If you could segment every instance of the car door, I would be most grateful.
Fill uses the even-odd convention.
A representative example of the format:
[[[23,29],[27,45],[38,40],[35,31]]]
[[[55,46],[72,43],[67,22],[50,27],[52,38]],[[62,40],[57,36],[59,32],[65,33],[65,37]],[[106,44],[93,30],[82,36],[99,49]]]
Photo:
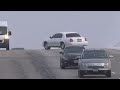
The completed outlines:
[[[56,46],[56,42],[55,41],[58,36],[58,34],[54,34],[50,39],[49,41],[49,45],[52,46]]]
[[[55,46],[60,46],[60,43],[62,39],[63,34],[59,33],[57,33],[57,35],[55,39],[54,40]]]

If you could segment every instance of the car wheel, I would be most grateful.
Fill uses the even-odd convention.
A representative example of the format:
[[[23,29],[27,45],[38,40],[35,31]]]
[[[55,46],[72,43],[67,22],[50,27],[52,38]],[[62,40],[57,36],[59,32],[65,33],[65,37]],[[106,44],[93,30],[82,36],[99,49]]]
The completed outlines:
[[[80,71],[78,71],[78,76],[79,78],[83,78],[84,76],[82,72]]]
[[[108,70],[106,74],[107,77],[111,77],[111,70]]]
[[[44,48],[47,50],[51,49],[50,48],[49,46],[48,48],[48,43],[46,41],[44,44]]]
[[[60,44],[60,48],[63,49],[65,48],[65,44],[63,42]]]
[[[61,62],[60,63],[60,67],[61,69],[65,69],[65,65]]]

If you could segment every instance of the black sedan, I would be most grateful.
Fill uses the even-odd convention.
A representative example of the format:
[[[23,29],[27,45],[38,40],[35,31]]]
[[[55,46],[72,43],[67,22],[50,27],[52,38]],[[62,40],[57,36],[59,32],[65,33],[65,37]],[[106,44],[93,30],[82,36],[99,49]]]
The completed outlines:
[[[82,52],[85,48],[82,46],[69,46],[71,47],[66,47],[63,52],[60,52],[61,56],[60,57],[60,67],[61,69],[65,69],[67,67],[74,66],[78,66],[78,58],[79,60],[81,53],[82,55]]]

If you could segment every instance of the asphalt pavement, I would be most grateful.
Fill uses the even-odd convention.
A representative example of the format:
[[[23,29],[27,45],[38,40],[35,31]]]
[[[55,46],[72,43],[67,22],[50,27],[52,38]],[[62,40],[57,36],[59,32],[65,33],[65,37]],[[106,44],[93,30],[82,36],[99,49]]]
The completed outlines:
[[[42,49],[40,50],[8,50],[10,51],[2,50],[0,52],[0,79],[80,79],[82,78],[78,78],[78,71],[76,67],[64,69],[60,69],[60,62],[59,58],[60,58],[59,52],[61,51],[60,49],[56,49],[46,50]],[[106,49],[109,55],[113,55],[115,57],[111,59],[112,65],[112,76],[111,78],[107,78],[103,76],[90,76],[83,78],[86,79],[119,79],[120,77],[120,50],[108,49]]]

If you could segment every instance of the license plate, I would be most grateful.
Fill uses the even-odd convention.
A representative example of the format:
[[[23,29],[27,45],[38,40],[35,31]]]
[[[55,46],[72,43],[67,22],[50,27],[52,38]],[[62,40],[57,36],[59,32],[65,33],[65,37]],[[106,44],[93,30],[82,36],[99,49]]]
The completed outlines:
[[[83,41],[81,39],[77,39],[78,43],[79,42]]]
[[[98,70],[96,69],[94,70],[92,71],[94,72],[98,72]]]
[[[74,60],[74,63],[78,63],[78,60]]]

